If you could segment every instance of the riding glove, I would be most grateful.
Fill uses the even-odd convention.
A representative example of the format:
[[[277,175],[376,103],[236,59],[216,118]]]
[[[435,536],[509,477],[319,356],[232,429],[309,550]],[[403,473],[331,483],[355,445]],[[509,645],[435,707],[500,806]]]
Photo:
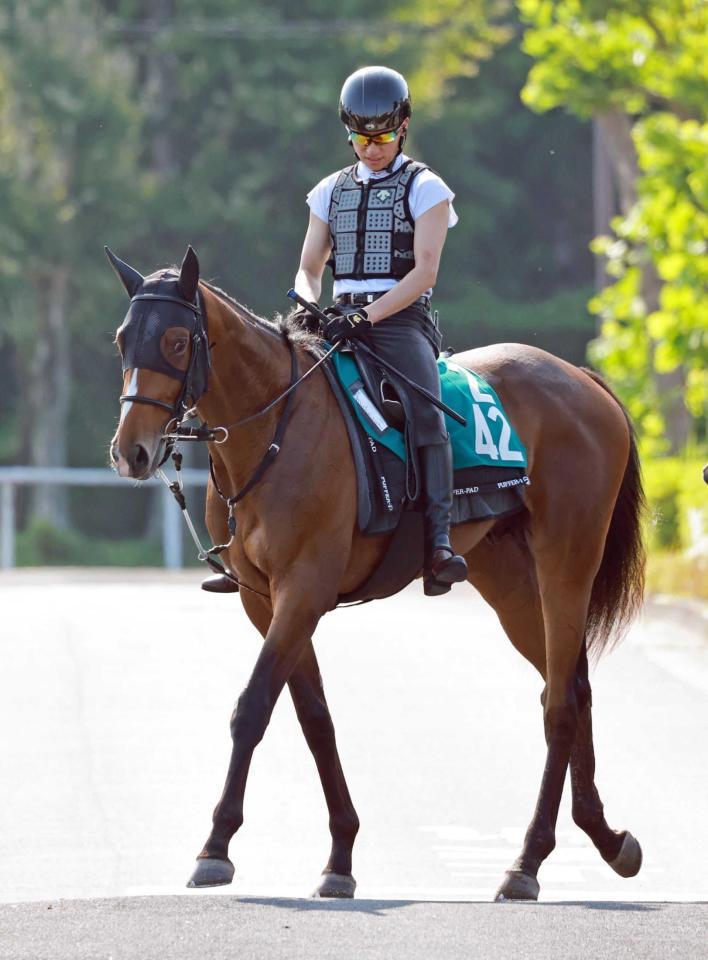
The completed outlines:
[[[335,343],[343,339],[354,340],[363,336],[373,328],[373,323],[369,320],[366,310],[359,308],[354,312],[343,315],[335,315],[324,325],[323,334],[324,338],[330,342]]]

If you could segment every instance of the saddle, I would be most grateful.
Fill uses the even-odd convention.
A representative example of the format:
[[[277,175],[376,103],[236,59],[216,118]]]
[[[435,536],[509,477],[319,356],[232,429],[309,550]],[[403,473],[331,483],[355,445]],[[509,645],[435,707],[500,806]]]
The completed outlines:
[[[423,519],[419,509],[416,458],[405,427],[412,414],[407,396],[395,386],[374,360],[360,352],[342,349],[322,368],[334,393],[346,424],[357,477],[358,527],[365,535],[393,534],[386,556],[368,581],[351,593],[339,597],[338,603],[358,602],[390,596],[407,586],[419,573],[423,564]],[[484,458],[472,458],[475,464],[470,467],[468,451],[454,469],[451,525],[512,515],[525,509],[519,489],[527,483],[525,454],[522,467],[507,463],[503,466],[483,462]],[[462,433],[475,432],[478,416],[464,410],[470,428],[461,428]],[[448,401],[443,380],[443,398]],[[448,425],[453,440],[455,431]]]
[[[362,386],[369,401],[388,425],[402,432],[405,430],[406,414],[403,401],[398,391],[384,370],[370,357],[357,350],[347,346],[341,351],[351,353],[359,371]]]

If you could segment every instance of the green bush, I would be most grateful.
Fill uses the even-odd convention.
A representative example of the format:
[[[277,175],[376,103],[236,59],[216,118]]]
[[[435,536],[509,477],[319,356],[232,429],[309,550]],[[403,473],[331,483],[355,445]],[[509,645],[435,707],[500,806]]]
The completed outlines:
[[[697,511],[702,518],[702,529],[708,533],[708,487],[703,483],[702,474],[703,463],[695,454],[681,457],[669,457],[643,460],[643,478],[649,509],[647,536],[650,549],[686,550],[692,546],[691,514]],[[695,526],[701,526],[701,519],[696,523],[694,518]]]
[[[18,566],[162,566],[162,556],[160,544],[146,539],[93,539],[75,530],[61,530],[44,520],[34,520],[17,537],[16,553]]]

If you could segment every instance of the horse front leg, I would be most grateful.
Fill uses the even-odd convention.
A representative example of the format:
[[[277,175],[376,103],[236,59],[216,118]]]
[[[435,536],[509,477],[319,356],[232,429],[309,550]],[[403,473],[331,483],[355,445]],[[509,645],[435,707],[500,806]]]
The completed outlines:
[[[331,853],[320,882],[312,896],[319,897],[352,898],[357,884],[352,875],[352,849],[359,827],[359,820],[352,802],[342,768],[337,748],[333,723],[326,700],[314,648],[309,642],[288,683],[298,718],[317,767],[329,812],[329,827],[332,840]]]
[[[333,724],[325,696],[314,647],[310,640],[288,681],[288,684],[298,719],[316,764],[322,785],[329,813],[329,825],[332,843],[330,856],[313,896],[347,898],[353,897],[356,886],[352,873],[352,850],[359,826],[359,820],[351,800],[338,752]],[[243,606],[251,621],[265,639],[272,620],[272,610],[269,602],[258,595],[245,592],[242,597]]]
[[[234,873],[234,867],[228,856],[229,841],[243,822],[243,803],[248,772],[253,752],[263,736],[278,698],[309,642],[322,611],[307,605],[307,597],[312,595],[311,585],[299,582],[276,596],[272,619],[262,648],[249,681],[239,698],[231,719],[232,753],[223,793],[214,811],[212,830],[198,858],[195,869],[188,883],[189,888],[230,884]]]

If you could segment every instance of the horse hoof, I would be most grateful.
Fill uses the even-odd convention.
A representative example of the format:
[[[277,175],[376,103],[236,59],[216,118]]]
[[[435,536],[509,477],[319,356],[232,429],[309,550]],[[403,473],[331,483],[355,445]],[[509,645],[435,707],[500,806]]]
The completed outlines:
[[[629,878],[638,874],[642,864],[642,851],[640,845],[630,832],[626,831],[624,837],[620,851],[616,858],[608,863],[616,873],[625,878]]]
[[[352,875],[343,875],[335,873],[324,873],[318,886],[312,894],[312,898],[353,898],[356,887],[356,882]]]
[[[505,877],[495,896],[495,902],[503,902],[509,900],[537,900],[540,888],[538,881],[535,877],[520,871],[512,870],[506,872]]]
[[[231,883],[234,875],[234,866],[230,860],[224,860],[213,858],[203,858],[197,860],[195,869],[187,884],[187,888],[196,888],[226,885]]]

